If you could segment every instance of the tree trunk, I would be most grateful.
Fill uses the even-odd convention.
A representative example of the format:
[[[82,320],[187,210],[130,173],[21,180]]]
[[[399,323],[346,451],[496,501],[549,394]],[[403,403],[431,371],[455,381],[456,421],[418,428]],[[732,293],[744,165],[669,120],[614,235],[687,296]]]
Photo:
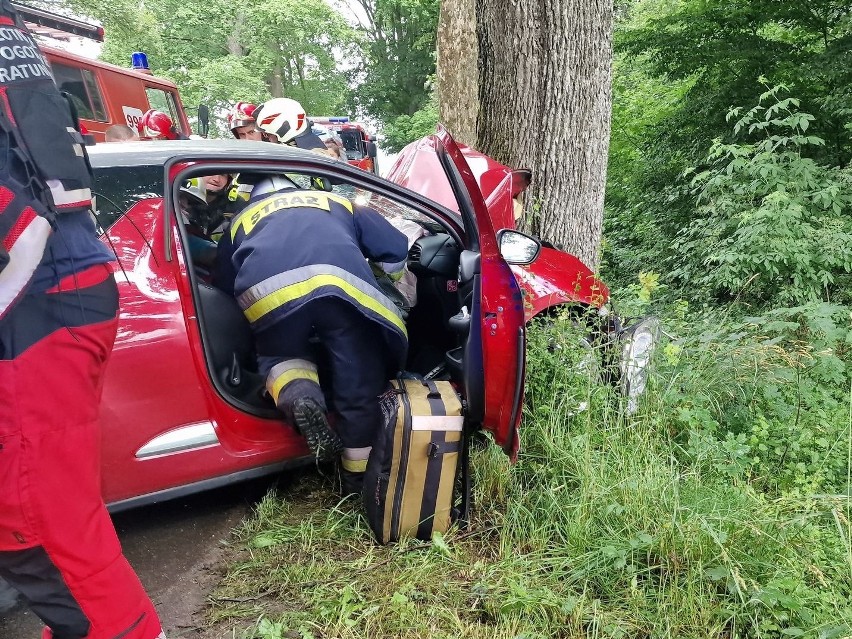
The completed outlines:
[[[228,52],[232,55],[238,57],[244,57],[244,50],[241,41],[243,33],[243,28],[245,24],[246,15],[244,10],[238,10],[236,16],[233,27],[227,41]]]
[[[477,19],[480,50],[478,145],[483,152],[510,166],[531,168],[534,180],[526,197],[525,227],[579,258],[593,269],[597,266],[602,222],[611,111],[611,58],[612,0],[476,0]]]
[[[478,89],[478,45],[476,29],[476,0],[443,0],[441,4],[437,38],[437,80],[440,120],[445,124],[456,140],[468,145],[476,146],[476,126],[479,102]]]
[[[283,87],[282,74],[283,72],[280,60],[275,61],[269,83],[269,87],[270,95],[274,98],[278,98],[283,97]]]

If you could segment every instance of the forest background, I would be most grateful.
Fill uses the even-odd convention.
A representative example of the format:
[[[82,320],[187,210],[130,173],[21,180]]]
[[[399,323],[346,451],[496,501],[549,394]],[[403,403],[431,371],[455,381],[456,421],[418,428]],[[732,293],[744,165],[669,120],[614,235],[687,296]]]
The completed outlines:
[[[369,538],[355,508],[326,499],[329,508],[295,518],[292,498],[271,495],[237,539],[247,554],[224,581],[213,620],[243,626],[257,637],[310,636],[608,637],[852,637],[852,525],[850,521],[852,435],[852,6],[845,0],[617,0],[614,9],[611,138],[599,269],[623,315],[658,314],[664,325],[650,386],[640,412],[627,416],[609,388],[572,363],[579,337],[570,321],[558,318],[531,327],[522,458],[512,468],[489,449],[477,454],[477,511],[472,533],[457,532],[432,544],[354,553]],[[236,3],[219,0],[66,0],[67,7],[102,21],[108,34],[103,57],[122,66],[134,50],[146,50],[155,71],[176,81],[188,106],[203,103],[222,109],[237,100],[262,101],[270,95],[294,96],[312,113],[365,115],[381,127],[385,148],[394,150],[434,129],[442,100],[434,83],[438,0],[350,0],[351,13],[320,0]],[[581,122],[534,122],[538,136]],[[270,591],[289,602],[283,608],[249,594]]]

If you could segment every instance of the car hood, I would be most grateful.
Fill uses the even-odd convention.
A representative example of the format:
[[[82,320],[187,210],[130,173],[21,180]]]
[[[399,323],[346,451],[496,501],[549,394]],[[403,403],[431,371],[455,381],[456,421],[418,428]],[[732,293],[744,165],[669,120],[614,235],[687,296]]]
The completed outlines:
[[[598,307],[607,301],[610,291],[579,258],[567,252],[546,248],[533,263],[521,267],[513,266],[512,270],[526,298],[527,319],[557,304],[578,303]],[[387,179],[432,199],[455,213],[460,214],[458,203],[439,160],[436,136],[427,136],[404,147],[386,175]],[[507,176],[517,174],[527,181],[531,178],[528,170],[515,170],[468,146],[458,145],[475,179],[487,206],[495,230],[515,228],[515,219],[506,213],[513,210],[502,200],[513,197],[513,191],[517,190],[518,180],[506,180]]]

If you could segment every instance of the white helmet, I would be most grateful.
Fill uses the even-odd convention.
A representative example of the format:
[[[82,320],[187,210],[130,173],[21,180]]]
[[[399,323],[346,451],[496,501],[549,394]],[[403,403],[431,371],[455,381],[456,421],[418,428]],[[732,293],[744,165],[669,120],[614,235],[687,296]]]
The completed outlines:
[[[323,125],[314,123],[311,128],[312,133],[316,135],[324,142],[331,137],[330,130]]]
[[[262,105],[255,114],[257,126],[265,133],[277,136],[279,143],[286,144],[309,129],[309,122],[305,110],[299,102],[288,98],[273,98]]]
[[[193,178],[184,181],[180,188],[180,192],[187,195],[189,203],[207,205],[206,192],[206,188],[203,182],[200,178]]]
[[[265,175],[252,185],[250,196],[253,199],[259,196],[266,195],[290,188],[297,188],[296,184],[284,177],[279,175]]]

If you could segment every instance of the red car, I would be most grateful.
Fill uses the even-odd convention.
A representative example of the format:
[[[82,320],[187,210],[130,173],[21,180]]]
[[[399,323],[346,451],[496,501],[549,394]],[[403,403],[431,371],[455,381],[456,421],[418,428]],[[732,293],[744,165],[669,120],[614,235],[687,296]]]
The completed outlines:
[[[503,226],[511,204],[511,170],[490,189],[480,190],[484,174],[474,174],[464,153],[445,131],[439,131],[411,153],[431,155],[429,174],[416,179],[416,157],[406,178],[441,191],[439,201],[322,155],[260,142],[211,140],[106,144],[93,147],[89,153],[94,170],[97,217],[106,242],[119,258],[115,271],[121,297],[121,316],[116,344],[107,370],[102,407],[104,497],[113,511],[162,500],[312,462],[304,442],[292,427],[284,423],[264,391],[264,381],[256,371],[250,330],[234,299],[206,283],[207,271],[190,252],[191,229],[179,207],[181,185],[188,179],[205,175],[258,171],[285,174],[296,183],[317,184],[364,202],[398,223],[419,229],[409,251],[409,268],[416,281],[416,302],[408,313],[410,353],[407,369],[422,375],[452,379],[467,400],[467,419],[491,433],[495,442],[510,456],[516,455],[524,382],[526,309],[540,305],[519,287],[508,263],[528,264],[532,275],[542,249],[538,240]],[[586,303],[603,302],[605,294]]]

